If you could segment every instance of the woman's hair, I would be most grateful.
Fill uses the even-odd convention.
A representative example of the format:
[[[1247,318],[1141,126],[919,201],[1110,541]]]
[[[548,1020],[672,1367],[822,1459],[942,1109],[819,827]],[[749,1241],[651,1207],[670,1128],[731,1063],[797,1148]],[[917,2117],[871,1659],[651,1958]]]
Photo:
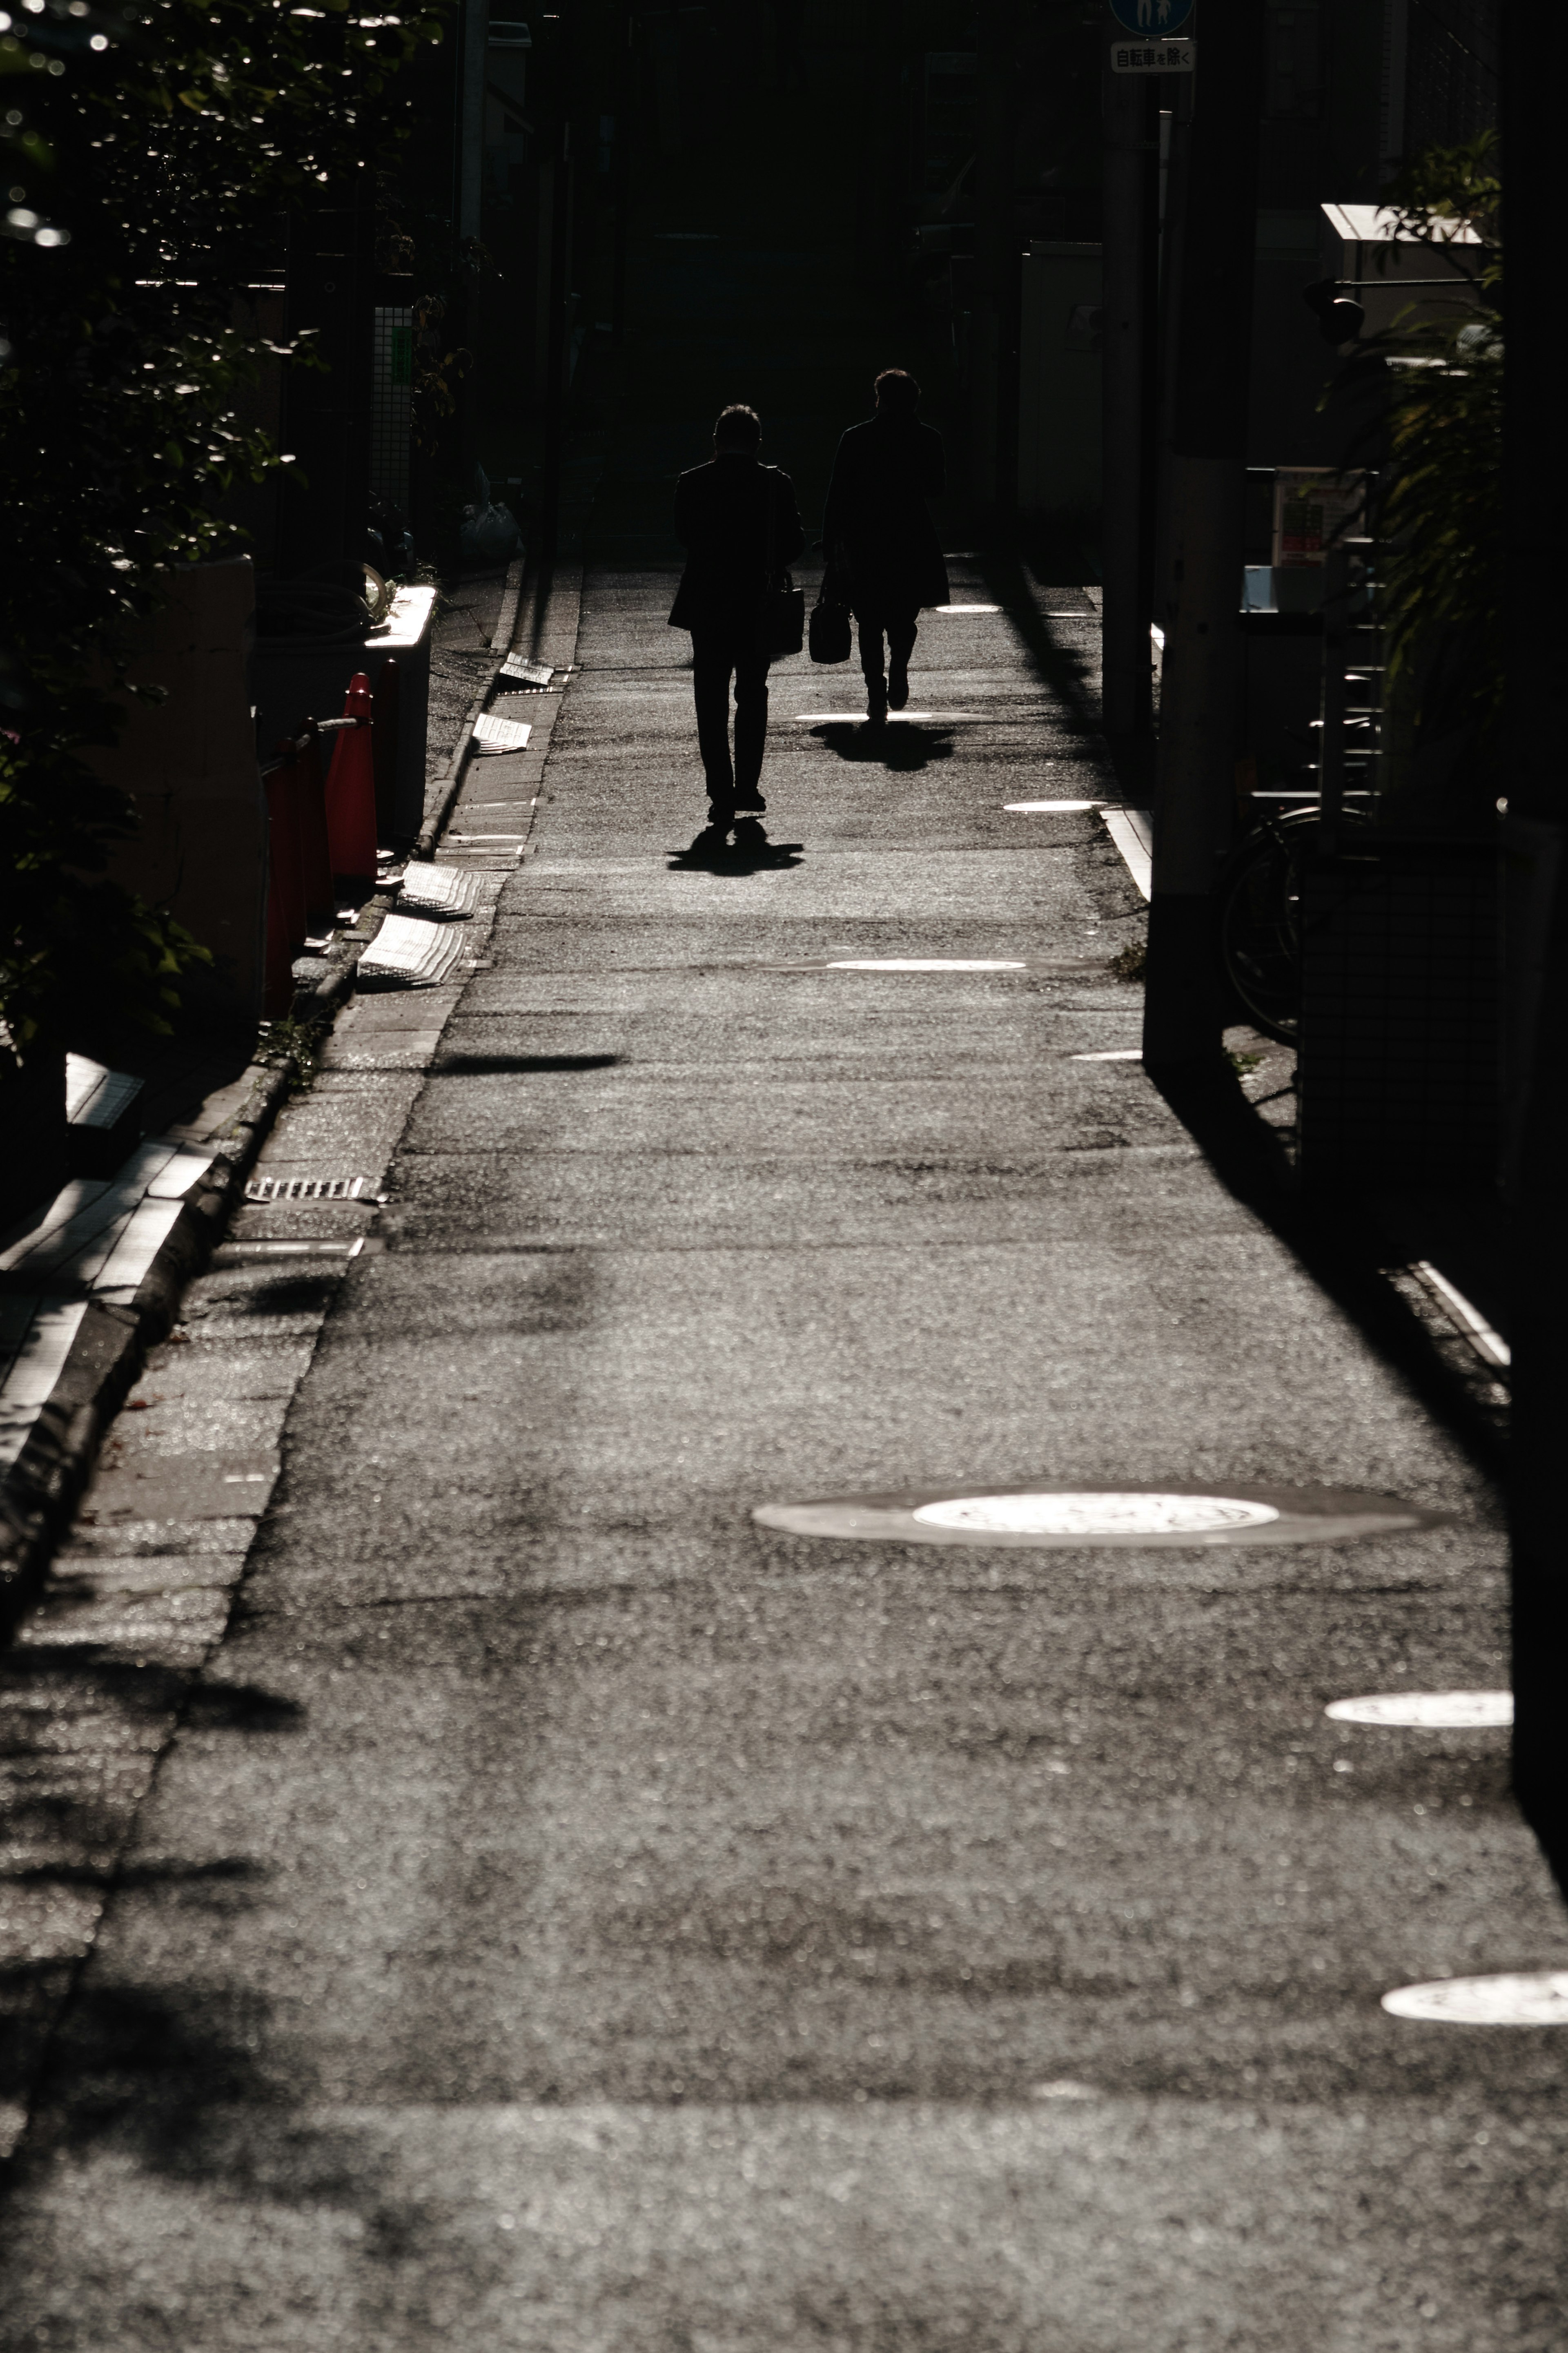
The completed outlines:
[[[713,438],[717,448],[736,450],[753,450],[760,445],[761,423],[755,411],[746,405],[731,405],[721,411],[715,424]]]
[[[882,372],[875,380],[874,390],[878,406],[886,412],[898,415],[913,414],[921,400],[921,387],[912,375],[903,369],[894,368]]]

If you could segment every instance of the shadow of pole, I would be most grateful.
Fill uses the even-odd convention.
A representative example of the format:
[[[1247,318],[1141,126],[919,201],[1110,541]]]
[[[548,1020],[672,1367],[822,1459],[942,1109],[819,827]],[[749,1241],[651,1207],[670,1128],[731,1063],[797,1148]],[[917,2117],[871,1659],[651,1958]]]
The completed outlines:
[[[1506,1442],[1497,1424],[1434,1359],[1430,1341],[1385,1277],[1388,1248],[1352,1199],[1303,1198],[1279,1135],[1257,1113],[1227,1062],[1217,1059],[1210,1062],[1145,1066],[1150,1081],[1187,1131],[1227,1190],[1282,1240],[1318,1288],[1338,1307],[1381,1358],[1401,1376],[1434,1419],[1448,1432],[1489,1477],[1501,1478],[1506,1459]]]
[[[1099,739],[1110,759],[1122,802],[1134,807],[1152,807],[1155,789],[1157,739],[1152,732],[1113,736],[1104,730],[1097,665],[1057,640],[1031,590],[1022,562],[1014,554],[998,552],[986,555],[982,568],[990,592],[1024,640],[1042,681],[1061,696],[1079,730]]]

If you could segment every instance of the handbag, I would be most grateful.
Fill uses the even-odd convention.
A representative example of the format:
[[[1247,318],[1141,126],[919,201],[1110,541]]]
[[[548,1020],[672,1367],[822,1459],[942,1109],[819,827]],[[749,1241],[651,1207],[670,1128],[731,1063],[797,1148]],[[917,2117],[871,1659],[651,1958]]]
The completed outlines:
[[[809,653],[813,663],[834,664],[849,660],[851,652],[850,608],[832,567],[825,571],[818,596],[811,613],[809,627]]]
[[[771,661],[801,651],[805,637],[805,591],[796,587],[788,570],[779,573],[776,564],[776,522],[777,502],[770,470],[767,480],[768,516],[764,583],[754,638],[756,652]]]

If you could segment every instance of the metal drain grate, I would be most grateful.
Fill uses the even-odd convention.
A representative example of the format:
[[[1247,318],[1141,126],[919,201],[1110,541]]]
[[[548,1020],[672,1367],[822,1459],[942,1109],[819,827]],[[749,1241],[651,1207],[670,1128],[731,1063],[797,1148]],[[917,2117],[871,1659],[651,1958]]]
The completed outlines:
[[[359,1199],[369,1179],[363,1176],[324,1176],[321,1177],[252,1178],[246,1185],[246,1199],[259,1202],[288,1200],[332,1200]]]
[[[488,712],[476,721],[472,730],[472,740],[481,753],[500,753],[521,750],[527,746],[531,732],[531,723],[509,719]]]
[[[471,913],[477,904],[478,879],[450,865],[411,861],[405,868],[401,885],[400,904],[452,914]]]
[[[458,960],[466,936],[458,925],[396,914],[387,915],[375,937],[362,956],[356,973],[361,987],[377,982],[395,985],[435,984],[446,978]]]

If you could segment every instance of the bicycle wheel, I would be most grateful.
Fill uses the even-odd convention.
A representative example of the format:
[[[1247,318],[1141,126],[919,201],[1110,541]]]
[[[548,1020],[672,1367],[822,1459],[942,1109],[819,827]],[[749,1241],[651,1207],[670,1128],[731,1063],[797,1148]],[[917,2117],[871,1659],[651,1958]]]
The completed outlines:
[[[1232,855],[1216,885],[1219,954],[1226,985],[1251,1024],[1266,1035],[1287,1044],[1295,1044],[1300,1026],[1300,903],[1302,864],[1316,833],[1316,811],[1304,810],[1273,820],[1243,841]]]

